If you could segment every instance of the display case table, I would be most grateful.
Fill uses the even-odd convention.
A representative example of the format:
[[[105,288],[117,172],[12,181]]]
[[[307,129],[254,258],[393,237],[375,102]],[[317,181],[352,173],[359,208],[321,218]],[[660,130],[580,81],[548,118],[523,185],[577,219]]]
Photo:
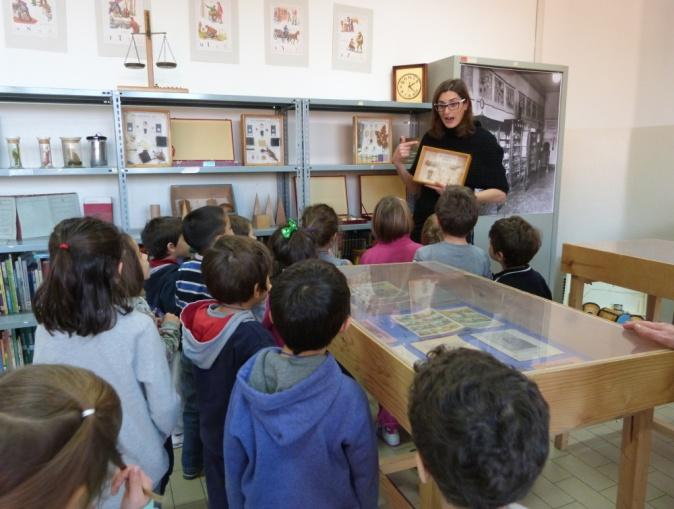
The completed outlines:
[[[517,368],[536,381],[551,410],[550,432],[555,434],[625,416],[618,492],[617,507],[637,509],[644,507],[653,407],[674,401],[674,351],[665,350],[608,321],[604,321],[567,307],[437,263],[428,262],[382,265],[343,267],[352,292],[352,326],[332,342],[330,349],[340,363],[410,432],[407,414],[408,391],[414,375],[413,363],[438,344],[478,348]],[[434,484],[422,485],[421,500],[423,507],[439,507],[440,496]],[[381,469],[382,491],[401,505],[402,499]]]

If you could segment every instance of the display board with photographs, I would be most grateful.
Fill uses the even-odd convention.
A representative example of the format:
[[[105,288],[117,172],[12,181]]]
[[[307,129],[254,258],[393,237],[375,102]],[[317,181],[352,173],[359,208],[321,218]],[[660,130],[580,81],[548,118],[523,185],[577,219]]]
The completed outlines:
[[[463,185],[467,176],[472,158],[470,154],[435,148],[428,146],[424,146],[421,152],[413,179],[416,182],[423,184]]]
[[[236,213],[236,208],[232,184],[207,184],[205,185],[172,185],[170,188],[170,194],[172,215],[178,217],[183,217],[193,210],[205,206],[219,206],[227,213]]]
[[[170,112],[166,110],[147,110],[126,108],[123,113],[124,142],[126,162],[127,167],[164,167],[172,165],[171,137],[170,128]]]
[[[384,118],[372,118],[353,116],[353,134],[354,164],[383,164],[391,162],[392,152],[392,130],[391,132],[392,121],[390,117]]]
[[[276,115],[244,115],[241,118],[242,161],[244,165],[284,165],[284,146],[283,117]]]

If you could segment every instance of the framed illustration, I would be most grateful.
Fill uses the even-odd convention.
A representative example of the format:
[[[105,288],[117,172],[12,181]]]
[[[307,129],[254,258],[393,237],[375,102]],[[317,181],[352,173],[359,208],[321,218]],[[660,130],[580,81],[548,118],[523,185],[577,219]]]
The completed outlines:
[[[211,165],[221,165],[232,164],[235,158],[234,154],[232,121],[228,119],[185,119],[171,118],[171,133],[173,161],[177,166],[190,166],[194,165],[201,166],[207,163]]]
[[[172,165],[170,114],[169,110],[124,108],[123,113],[123,123],[126,166],[131,167],[164,167]]]
[[[423,184],[463,185],[465,181],[470,167],[472,156],[469,154],[447,150],[424,146],[421,152],[413,179],[416,182]]]
[[[342,176],[330,176],[322,177],[310,176],[310,186],[309,193],[310,199],[312,204],[324,203],[333,208],[338,216],[344,217],[348,216],[348,203],[346,177]]]
[[[354,164],[382,164],[391,162],[392,152],[392,134],[391,129],[392,121],[390,117],[380,118],[372,118],[353,116],[353,144],[354,156],[353,160]]]
[[[373,10],[345,5],[335,4],[333,8],[333,35],[332,58],[332,69],[370,73],[371,69],[372,56]]]
[[[482,329],[499,326],[503,324],[489,316],[474,310],[472,308],[465,306],[461,307],[439,311],[440,313],[462,325],[464,328]]]
[[[555,347],[515,329],[508,329],[491,332],[476,333],[472,335],[486,345],[518,361],[532,361],[565,353]]]
[[[239,62],[238,33],[238,0],[189,0],[189,31],[191,54],[191,60],[198,61],[235,64]]]
[[[429,309],[412,314],[396,315],[391,315],[391,319],[398,324],[407,329],[419,337],[425,337],[443,334],[448,334],[456,331],[462,329],[461,325],[433,309]]]
[[[170,186],[170,196],[172,215],[178,217],[183,217],[193,210],[205,206],[221,206],[226,213],[236,213],[236,208],[232,184],[213,184],[211,185],[174,185]]]
[[[422,103],[427,101],[428,91],[428,64],[413,64],[407,65],[393,66],[392,75],[392,100],[398,102]]]
[[[406,201],[406,189],[404,184],[400,178],[396,175],[360,175],[360,185],[361,205],[363,216],[368,216],[372,214],[378,202],[383,198],[390,195],[396,196]]]
[[[2,2],[6,47],[63,52],[67,51],[66,23],[65,0],[10,0]]]
[[[265,49],[265,63],[271,65],[308,66],[309,34],[309,15],[308,0],[265,0],[264,7]]]
[[[146,0],[95,0],[97,33],[98,37],[98,52],[100,56],[117,57],[124,57],[129,49],[132,33],[145,33],[144,10],[150,8]],[[144,55],[145,47],[144,37],[136,37],[139,53]]]
[[[284,165],[284,146],[283,117],[276,115],[250,115],[242,114],[241,120],[242,160],[244,165]]]

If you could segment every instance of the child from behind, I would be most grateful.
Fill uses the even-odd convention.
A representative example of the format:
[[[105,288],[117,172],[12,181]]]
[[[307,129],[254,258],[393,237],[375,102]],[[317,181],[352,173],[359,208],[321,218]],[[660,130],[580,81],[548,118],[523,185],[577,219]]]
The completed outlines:
[[[219,239],[205,254],[202,267],[205,282],[213,299],[196,302],[187,305],[180,316],[183,327],[183,353],[194,364],[193,368],[200,420],[200,435],[203,443],[204,461],[209,507],[215,509],[227,507],[223,452],[223,432],[227,408],[239,368],[260,349],[274,345],[271,336],[252,315],[251,308],[265,299],[269,288],[269,277],[272,261],[267,248],[259,242],[246,237],[226,236]]]
[[[246,236],[256,240],[256,238],[253,227],[251,221],[244,217],[239,215],[233,214],[228,215],[230,221],[232,230],[234,235],[242,236]]]
[[[375,508],[378,500],[378,464],[376,440],[365,393],[355,381],[342,373],[338,364],[327,348],[334,336],[348,327],[350,312],[350,293],[345,276],[333,265],[320,260],[306,260],[289,267],[275,279],[271,292],[272,318],[287,344],[282,348],[270,348],[261,351],[240,369],[231,399],[225,427],[224,452],[229,505],[234,508],[282,507],[346,507]]]
[[[489,257],[483,249],[468,243],[467,237],[473,229],[478,220],[478,205],[473,191],[467,187],[459,186],[448,186],[439,198],[436,204],[435,211],[444,237],[443,241],[420,248],[416,253],[414,259],[416,261],[435,261],[491,279],[492,276]]]
[[[413,440],[417,448],[417,464],[422,483],[430,477],[434,479],[446,501],[456,508],[491,509],[523,507],[514,503],[526,495],[543,469],[549,451],[549,413],[548,406],[535,383],[516,370],[500,362],[487,353],[463,348],[451,350],[439,347],[430,352],[427,361],[415,366],[416,374],[410,391],[409,414]]]
[[[552,299],[550,290],[543,276],[528,264],[538,251],[541,245],[540,234],[532,225],[517,215],[497,220],[492,226],[489,232],[490,245],[489,250],[490,257],[501,265],[502,271],[493,276],[495,281],[547,299]]]
[[[123,245],[120,233],[114,225],[91,217],[64,220],[57,224],[49,239],[50,271],[34,296],[34,310],[38,325],[35,335],[34,364],[66,364],[90,369],[113,386],[121,401],[123,418],[118,442],[125,463],[138,464],[152,480],[156,490],[169,467],[169,460],[164,445],[177,421],[179,413],[179,400],[173,389],[165,351],[154,320],[132,309],[119,274]],[[104,508],[120,508],[120,497],[106,497],[101,504]]]
[[[423,246],[436,243],[444,241],[444,235],[438,221],[437,215],[433,212],[426,220],[423,225],[421,233],[421,242]]]
[[[175,217],[164,216],[152,219],[145,226],[141,234],[141,240],[145,250],[149,254],[150,273],[144,284],[145,297],[151,309],[160,316],[166,313],[180,314],[175,302],[175,285],[178,273],[180,259],[189,257],[189,247],[182,237],[182,219]]]
[[[176,306],[180,311],[191,302],[212,298],[205,284],[201,269],[204,254],[218,238],[227,235],[233,235],[229,218],[220,206],[204,206],[194,210],[184,217],[182,223],[183,237],[194,254],[193,259],[183,262],[180,266],[176,282],[175,292]],[[203,467],[202,446],[199,430],[199,415],[192,362],[183,354],[180,359],[180,389],[183,400],[183,446],[182,457],[183,477],[188,480],[194,479],[200,475]]]
[[[410,235],[414,225],[412,215],[406,202],[398,197],[388,196],[381,199],[377,204],[374,210],[372,222],[372,230],[376,241],[375,245],[364,252],[360,260],[360,264],[376,264],[413,262],[414,255],[421,245],[411,240]]]
[[[326,204],[316,204],[305,208],[302,215],[302,227],[312,235],[318,247],[318,255],[320,259],[338,266],[347,265],[351,265],[350,260],[337,258],[332,251],[332,247],[336,242],[338,231],[338,217],[333,208]]]

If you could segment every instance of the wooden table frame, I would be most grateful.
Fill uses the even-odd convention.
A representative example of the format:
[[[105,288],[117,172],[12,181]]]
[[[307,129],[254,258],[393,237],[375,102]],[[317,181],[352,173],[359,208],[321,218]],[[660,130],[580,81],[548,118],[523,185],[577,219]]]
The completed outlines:
[[[644,507],[653,407],[674,401],[674,384],[671,383],[674,363],[674,351],[654,351],[576,365],[551,368],[527,373],[537,383],[551,410],[550,432],[555,434],[625,416],[616,508],[624,509],[640,509]],[[347,331],[335,338],[329,349],[337,359],[398,421],[405,430],[411,431],[407,414],[408,392],[414,376],[412,368],[401,360],[386,346],[370,336],[355,320]],[[434,483],[421,485],[421,503],[423,508],[440,507],[441,496]],[[380,469],[382,491],[395,507],[409,507],[395,487]]]

